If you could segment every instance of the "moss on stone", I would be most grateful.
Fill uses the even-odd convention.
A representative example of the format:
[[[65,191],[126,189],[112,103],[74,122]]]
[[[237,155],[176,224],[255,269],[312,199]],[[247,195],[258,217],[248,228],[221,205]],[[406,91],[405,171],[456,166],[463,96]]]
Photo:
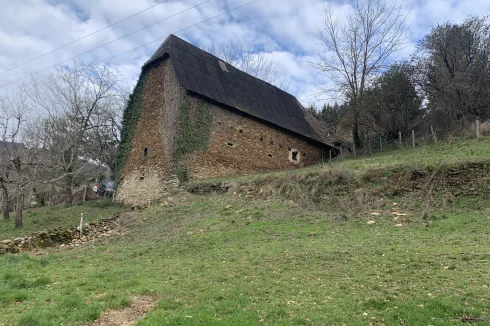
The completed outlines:
[[[121,142],[117,149],[116,164],[115,178],[118,182],[121,176],[121,172],[131,152],[134,135],[139,118],[140,118],[144,101],[144,91],[147,78],[147,72],[143,71],[132,93],[129,98],[129,100],[123,114],[121,136]]]
[[[198,101],[199,105],[196,109],[192,118],[191,117],[191,107],[188,99],[186,96],[180,109],[180,115],[177,140],[175,145],[174,158],[174,166],[175,172],[181,182],[186,182],[189,178],[189,172],[186,167],[181,165],[180,158],[186,154],[198,151],[203,151],[207,149],[210,142],[212,118],[208,105]]]

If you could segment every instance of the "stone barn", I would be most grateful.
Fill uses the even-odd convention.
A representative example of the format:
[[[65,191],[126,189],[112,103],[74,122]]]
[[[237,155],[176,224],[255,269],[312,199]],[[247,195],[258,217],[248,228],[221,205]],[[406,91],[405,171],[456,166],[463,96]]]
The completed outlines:
[[[188,180],[249,174],[288,169],[321,163],[323,154],[328,158],[331,149],[335,155],[335,149],[323,141],[306,120],[304,110],[295,97],[270,84],[239,70],[208,53],[171,34],[143,67],[141,75],[123,115],[122,142],[118,150],[116,175],[119,180],[118,196],[122,201],[135,204],[162,197],[169,189]]]

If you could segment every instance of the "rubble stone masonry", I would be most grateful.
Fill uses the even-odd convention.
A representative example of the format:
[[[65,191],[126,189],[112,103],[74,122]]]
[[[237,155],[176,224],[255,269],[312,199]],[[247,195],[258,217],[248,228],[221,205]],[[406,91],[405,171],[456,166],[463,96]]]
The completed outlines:
[[[223,176],[241,175],[296,168],[314,164],[321,162],[322,151],[320,147],[291,133],[249,117],[232,110],[215,105],[205,105],[206,99],[192,97],[190,101],[192,109],[206,107],[211,111],[212,122],[211,127],[211,134],[208,149],[204,151],[191,153],[183,157],[180,163],[187,168],[190,179],[200,179]]]
[[[179,186],[176,173],[184,171],[185,178],[196,179],[250,174],[301,167],[321,162],[322,148],[315,143],[295,134],[248,116],[243,113],[211,103],[206,99],[187,94],[182,86],[178,84],[170,59],[149,69],[144,91],[144,101],[140,118],[136,127],[130,155],[122,170],[121,181],[118,191],[118,199],[130,204],[143,204],[152,200],[162,198],[169,189]],[[208,140],[205,147],[186,152],[182,155],[174,156],[176,145],[183,134],[179,130],[179,120],[183,105],[189,105],[192,124],[203,123],[192,118],[200,110],[210,110],[206,136]]]

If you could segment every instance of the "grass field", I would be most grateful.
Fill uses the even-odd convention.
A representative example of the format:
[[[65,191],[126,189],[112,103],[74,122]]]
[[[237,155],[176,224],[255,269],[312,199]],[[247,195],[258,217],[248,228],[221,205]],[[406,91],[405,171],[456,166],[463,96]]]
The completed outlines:
[[[486,195],[469,198],[459,198],[449,207],[436,207],[428,214],[420,214],[415,205],[401,205],[397,198],[389,198],[389,203],[373,213],[372,207],[357,207],[343,215],[338,207],[323,210],[313,206],[306,208],[289,200],[239,197],[228,194],[207,196],[185,195],[186,200],[173,207],[154,206],[126,217],[122,222],[130,232],[122,236],[100,239],[83,247],[66,250],[56,249],[0,257],[0,325],[85,325],[107,309],[121,309],[131,305],[132,298],[142,295],[154,297],[158,304],[137,325],[454,325],[471,323],[490,326],[490,199]],[[346,161],[350,168],[401,163],[418,153],[402,152]],[[460,146],[445,148],[436,159],[435,149],[427,150],[427,165],[445,161],[444,157]],[[478,151],[476,144],[486,144],[486,140],[461,147]],[[403,214],[403,222],[393,220],[393,211]],[[468,154],[468,160],[481,160],[483,156],[473,157]],[[109,214],[113,208],[105,208]]]
[[[15,212],[10,213],[11,217],[9,221],[0,220],[0,241],[4,239],[16,237],[31,233],[56,227],[71,228],[77,226],[80,222],[80,216],[83,212],[85,222],[90,222],[122,212],[125,206],[119,205],[114,205],[108,200],[104,200],[89,201],[67,208],[60,206],[45,207],[25,210],[23,214],[23,227],[19,229],[15,229]]]

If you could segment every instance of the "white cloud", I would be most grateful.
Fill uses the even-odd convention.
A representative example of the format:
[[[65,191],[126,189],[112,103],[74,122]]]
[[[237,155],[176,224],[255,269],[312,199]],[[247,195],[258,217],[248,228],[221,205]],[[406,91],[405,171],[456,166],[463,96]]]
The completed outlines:
[[[324,76],[320,75],[307,63],[307,59],[313,57],[319,49],[315,45],[315,34],[323,21],[323,11],[328,2],[321,0],[286,1],[282,0],[261,0],[231,13],[209,21],[178,34],[196,44],[206,44],[211,40],[239,39],[250,49],[267,54],[276,64],[289,85],[288,90],[307,105],[318,100],[311,95],[317,86],[329,84]],[[28,0],[22,1],[3,1],[0,17],[0,71],[10,68],[156,4],[156,0],[129,1],[125,0]],[[118,68],[131,85],[135,83],[142,65],[167,35],[219,14],[249,1],[245,0],[211,0],[193,9],[79,58],[83,61],[99,61],[129,50],[142,44],[161,38],[159,41],[113,60],[112,64]],[[88,50],[200,3],[205,0],[169,0],[143,13],[67,47],[4,74],[0,74],[0,86]],[[464,0],[415,0],[413,6],[404,2],[404,6],[411,8],[412,34],[406,47],[394,59],[406,58],[415,51],[415,45],[435,24],[447,22],[460,23],[469,15],[490,15],[490,1]],[[345,16],[348,6],[345,2],[332,2],[340,18]],[[18,90],[17,84],[0,89],[0,93]],[[42,73],[37,77],[41,78],[47,73]]]

